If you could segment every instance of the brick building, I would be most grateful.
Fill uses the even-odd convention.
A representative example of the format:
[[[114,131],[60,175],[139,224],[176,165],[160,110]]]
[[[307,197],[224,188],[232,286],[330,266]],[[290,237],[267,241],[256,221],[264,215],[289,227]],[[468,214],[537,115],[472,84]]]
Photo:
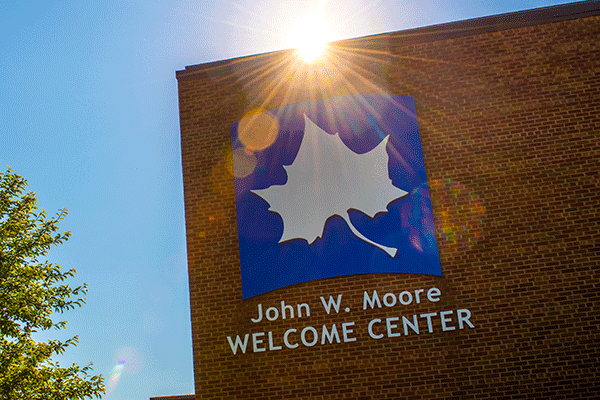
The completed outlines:
[[[326,56],[311,65],[300,62],[293,51],[282,51],[187,67],[177,73],[179,95],[196,399],[352,399],[447,398],[464,399],[501,398],[591,398],[597,395],[599,360],[600,166],[600,1],[591,1],[470,20],[331,43]],[[236,203],[236,179],[232,171],[232,128],[242,117],[318,99],[379,94],[413,97],[434,220],[442,276],[413,273],[363,273],[307,281],[252,296],[243,297]],[[320,298],[335,300],[340,293],[347,311],[326,313]],[[305,304],[311,312],[282,319],[284,311],[302,312]],[[266,317],[259,322],[256,314],[260,304]],[[381,308],[375,305],[374,290],[383,303]],[[327,327],[328,339],[321,342],[323,326]],[[339,337],[333,338],[333,325],[337,326]]]

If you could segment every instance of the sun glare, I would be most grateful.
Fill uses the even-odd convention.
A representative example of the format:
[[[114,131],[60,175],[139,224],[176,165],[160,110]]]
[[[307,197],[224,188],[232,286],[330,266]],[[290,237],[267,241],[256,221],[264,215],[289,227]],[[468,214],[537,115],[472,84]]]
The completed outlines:
[[[307,37],[298,45],[297,50],[300,56],[305,62],[310,63],[318,59],[322,55],[324,51],[327,46],[327,42],[321,38],[314,36],[316,37]]]
[[[314,18],[316,19],[304,21],[293,37],[293,47],[296,48],[298,53],[302,60],[308,63],[311,63],[317,60],[324,52],[330,39],[330,35],[324,21]]]

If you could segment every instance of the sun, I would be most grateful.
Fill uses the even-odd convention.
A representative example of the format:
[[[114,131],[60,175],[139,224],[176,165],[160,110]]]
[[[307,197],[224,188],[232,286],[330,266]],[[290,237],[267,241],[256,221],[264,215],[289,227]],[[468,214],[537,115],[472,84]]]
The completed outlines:
[[[311,63],[319,59],[324,53],[331,36],[326,24],[321,18],[305,19],[299,26],[294,35],[292,35],[292,45],[297,51],[300,57],[304,62]]]
[[[327,46],[327,40],[317,35],[310,35],[301,39],[297,46],[297,51],[304,62],[311,63],[317,60],[324,52]]]
[[[311,63],[318,59],[323,53],[326,47],[326,43],[322,41],[316,41],[312,42],[308,42],[297,48],[297,50],[302,60],[308,63]]]

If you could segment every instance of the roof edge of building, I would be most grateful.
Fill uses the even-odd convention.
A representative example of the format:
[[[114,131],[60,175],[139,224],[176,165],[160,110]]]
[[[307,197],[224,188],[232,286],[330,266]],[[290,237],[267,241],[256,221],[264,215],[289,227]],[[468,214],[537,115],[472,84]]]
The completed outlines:
[[[420,43],[500,31],[594,16],[600,15],[600,0],[590,0],[552,6],[506,13],[457,21],[398,31],[369,35],[332,42],[332,44],[339,46],[356,46],[357,42],[373,40],[373,38],[385,36],[404,39],[404,43]],[[176,79],[188,79],[193,75],[204,70],[216,68],[230,64],[234,61],[255,60],[277,53],[282,53],[294,51],[293,49],[285,49],[209,62],[188,66],[183,70],[176,71]]]
[[[421,42],[441,40],[452,38],[526,27],[600,15],[600,0],[591,0],[526,10],[488,16],[440,24],[390,33],[394,37],[405,37],[408,41]]]
[[[187,395],[178,395],[166,396],[150,397],[150,400],[194,400],[195,398],[195,394],[191,394]]]

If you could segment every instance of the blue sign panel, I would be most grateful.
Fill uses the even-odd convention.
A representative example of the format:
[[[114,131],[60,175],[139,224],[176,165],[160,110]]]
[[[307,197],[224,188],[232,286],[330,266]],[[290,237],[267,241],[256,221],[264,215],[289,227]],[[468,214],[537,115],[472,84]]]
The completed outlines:
[[[372,94],[328,98],[294,104],[273,110],[256,110],[232,125],[232,139],[243,297],[247,298],[290,285],[313,280],[363,273],[413,273],[442,276],[415,107],[413,97]]]

